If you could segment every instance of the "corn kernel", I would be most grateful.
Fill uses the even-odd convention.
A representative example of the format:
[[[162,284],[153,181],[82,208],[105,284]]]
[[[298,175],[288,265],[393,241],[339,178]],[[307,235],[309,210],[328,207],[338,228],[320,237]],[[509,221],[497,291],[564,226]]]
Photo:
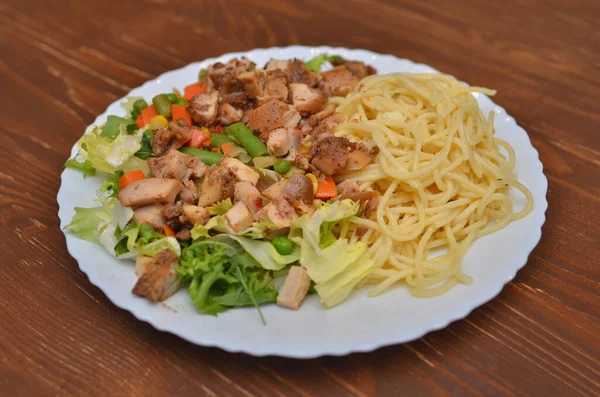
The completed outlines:
[[[168,120],[162,115],[157,115],[151,118],[151,127],[154,129],[165,127],[168,125]]]

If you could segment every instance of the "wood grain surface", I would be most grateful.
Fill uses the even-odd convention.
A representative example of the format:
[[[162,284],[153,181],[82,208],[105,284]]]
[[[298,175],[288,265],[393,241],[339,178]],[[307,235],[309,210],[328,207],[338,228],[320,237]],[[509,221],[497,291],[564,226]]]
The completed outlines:
[[[450,2],[317,1],[267,0],[228,1],[2,0],[0,7],[0,297],[0,395],[5,396],[452,396],[462,395],[553,396],[596,396],[600,394],[600,5],[599,1],[497,1],[469,0]],[[307,360],[259,358],[195,346],[169,334],[162,333],[112,305],[98,288],[92,286],[67,252],[57,217],[56,196],[64,163],[74,142],[107,105],[150,78],[188,63],[228,52],[294,44],[345,46],[387,53],[428,64],[469,83],[498,89],[496,100],[527,130],[542,159],[549,182],[547,219],[541,241],[525,266],[499,296],[464,319],[411,343],[380,349],[371,353]]]

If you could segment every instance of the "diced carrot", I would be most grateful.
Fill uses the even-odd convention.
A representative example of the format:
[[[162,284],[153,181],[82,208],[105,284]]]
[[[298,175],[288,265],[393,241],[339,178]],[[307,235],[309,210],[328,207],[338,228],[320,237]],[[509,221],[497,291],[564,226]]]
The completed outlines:
[[[173,121],[176,121],[182,118],[186,120],[189,126],[193,126],[193,121],[191,116],[189,112],[186,110],[186,106],[179,105],[175,104],[173,104],[171,110],[172,108],[172,117]]]
[[[136,126],[137,124],[138,128],[142,128],[145,124],[144,123],[144,119],[142,114],[140,113],[136,119]]]
[[[200,83],[196,83],[185,87],[184,92],[184,99],[189,102],[193,97],[206,91],[206,88]]]
[[[141,114],[143,118],[143,121],[144,125],[149,124],[150,124],[151,120],[153,117],[158,115],[158,113],[155,108],[154,105],[151,105],[146,108],[142,110]]]
[[[221,149],[224,154],[228,156],[232,156],[230,155],[232,154],[234,149],[234,145],[230,143],[224,143],[221,145]]]
[[[319,199],[329,199],[333,198],[337,196],[337,188],[335,183],[332,177],[328,176],[325,181],[318,181],[318,187],[316,192],[315,197]]]
[[[203,146],[208,146],[210,143],[210,138],[206,132],[200,129],[193,129],[192,131],[192,135],[190,139],[187,143],[188,146],[199,149]]]
[[[164,231],[166,236],[173,237],[176,235],[176,234],[172,228],[165,224],[163,226]]]
[[[119,186],[121,190],[131,183],[137,180],[143,179],[145,178],[145,174],[140,170],[136,170],[124,174],[119,180]]]

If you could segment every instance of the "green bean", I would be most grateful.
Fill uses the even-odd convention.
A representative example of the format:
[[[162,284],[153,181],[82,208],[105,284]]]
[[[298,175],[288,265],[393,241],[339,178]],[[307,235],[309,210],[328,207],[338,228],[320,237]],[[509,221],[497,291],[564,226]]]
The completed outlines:
[[[141,113],[141,111],[148,107],[148,103],[143,99],[139,99],[135,101],[133,105],[133,109],[137,114]]]
[[[199,72],[198,79],[201,80],[206,76],[207,72],[207,70],[205,69],[201,69]]]
[[[233,143],[232,139],[227,136],[227,135],[219,133],[212,133],[211,142],[210,141],[211,146],[218,148],[221,148],[221,145],[225,143]]]
[[[274,170],[278,173],[282,175],[283,175],[289,172],[291,168],[291,164],[290,161],[286,160],[279,160],[281,161],[277,161],[274,165]]]
[[[243,122],[239,122],[229,126],[224,129],[226,133],[233,136],[246,150],[252,157],[257,157],[268,154],[268,151],[266,145],[259,138],[255,136],[252,130],[247,127]]]
[[[223,154],[200,149],[193,148],[188,146],[184,146],[179,149],[181,152],[198,157],[199,157],[202,162],[208,165],[218,164],[224,158]]]
[[[274,238],[272,242],[272,244],[280,255],[288,255],[292,253],[293,249],[293,244],[291,240],[286,236],[279,236],[275,238]]]
[[[178,99],[176,95],[172,93],[168,93],[170,94],[166,94],[168,99],[169,100],[171,104],[177,104]]]
[[[188,101],[183,98],[181,98],[181,97],[177,99],[177,104],[182,106],[186,106],[188,105]]]
[[[171,117],[171,103],[168,98],[169,97],[165,94],[159,94],[154,97],[152,101],[154,105],[156,110],[159,114],[164,116],[168,118]]]

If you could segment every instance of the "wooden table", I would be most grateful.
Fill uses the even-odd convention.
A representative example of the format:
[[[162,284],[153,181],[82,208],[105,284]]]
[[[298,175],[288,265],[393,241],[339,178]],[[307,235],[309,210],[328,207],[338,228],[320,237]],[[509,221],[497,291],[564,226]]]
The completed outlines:
[[[591,396],[600,394],[600,97],[600,3],[591,1],[445,2],[443,6],[420,0],[405,1],[402,5],[379,1],[222,1],[157,0],[133,2],[106,0],[58,2],[5,0],[0,3],[0,191],[0,394],[4,396],[166,396],[170,395],[211,396],[393,396],[430,395]],[[232,51],[294,44],[360,47],[426,63],[469,83],[498,89],[496,100],[527,130],[542,159],[549,182],[547,219],[542,240],[527,265],[498,297],[464,319],[412,343],[380,349],[373,353],[308,360],[259,358],[196,346],[157,330],[112,305],[98,288],[91,285],[67,252],[59,226],[55,199],[64,163],[74,142],[105,107],[148,79],[188,63]]]

